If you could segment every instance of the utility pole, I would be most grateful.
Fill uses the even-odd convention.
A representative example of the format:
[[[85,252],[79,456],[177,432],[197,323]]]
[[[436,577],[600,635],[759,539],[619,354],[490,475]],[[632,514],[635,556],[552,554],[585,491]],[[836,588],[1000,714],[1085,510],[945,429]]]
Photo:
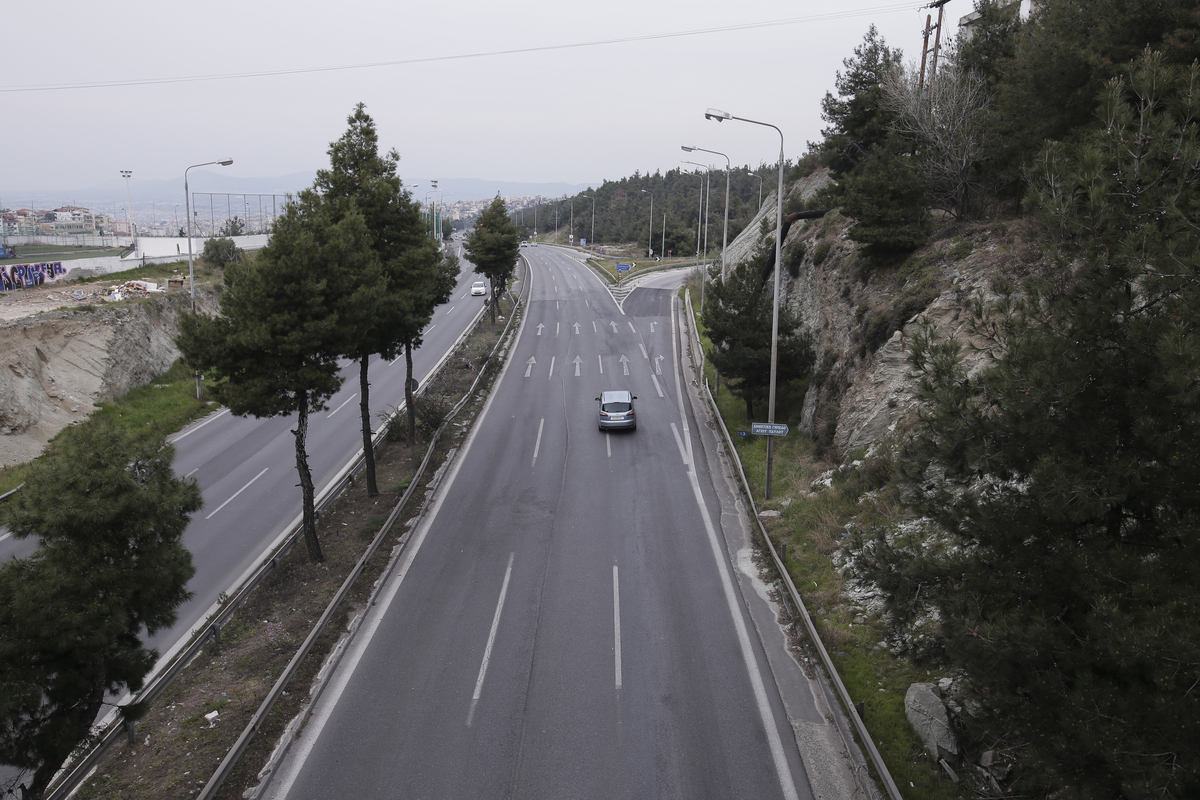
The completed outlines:
[[[939,13],[937,29],[930,67],[930,84],[935,80],[938,58],[940,50],[940,41],[943,24],[944,6],[950,0],[936,0],[929,6],[938,8]]]
[[[925,88],[925,66],[926,56],[929,52],[929,36],[933,30],[937,30],[937,34],[934,38],[934,56],[929,67],[929,83],[934,83],[934,77],[937,72],[937,55],[942,46],[942,14],[946,13],[946,4],[951,0],[935,0],[925,8],[937,8],[937,24],[931,29],[929,24],[933,14],[925,14],[925,29],[923,33],[925,37],[925,41],[920,52],[920,77],[917,83],[918,91],[923,92]]]

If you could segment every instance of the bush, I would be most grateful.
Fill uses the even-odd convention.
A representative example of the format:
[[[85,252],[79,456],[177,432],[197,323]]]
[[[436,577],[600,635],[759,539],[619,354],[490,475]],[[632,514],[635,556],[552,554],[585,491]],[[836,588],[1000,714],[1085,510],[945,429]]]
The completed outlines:
[[[222,268],[231,263],[239,261],[242,253],[231,238],[225,237],[219,237],[206,240],[201,256],[204,261],[211,266]]]
[[[831,248],[829,241],[821,241],[814,250],[813,259],[814,266],[820,266],[827,256]]]

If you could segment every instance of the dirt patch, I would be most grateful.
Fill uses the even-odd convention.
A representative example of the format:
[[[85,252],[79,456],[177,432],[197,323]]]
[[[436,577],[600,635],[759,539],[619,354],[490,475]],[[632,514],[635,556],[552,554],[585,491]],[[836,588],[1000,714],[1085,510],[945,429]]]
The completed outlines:
[[[137,722],[135,742],[115,744],[75,796],[79,798],[185,798],[198,793],[218,766],[402,495],[427,450],[430,430],[441,422],[449,408],[466,394],[478,373],[485,373],[478,389],[438,442],[434,459],[421,479],[428,483],[451,451],[460,448],[482,404],[499,365],[488,358],[503,329],[503,321],[493,325],[485,318],[472,336],[454,355],[418,402],[418,442],[388,441],[377,458],[379,497],[368,497],[361,479],[323,514],[318,528],[326,560],[321,564],[309,564],[304,547],[294,547],[274,575],[257,590],[223,630],[220,644],[210,643]],[[394,546],[410,531],[428,489],[418,489],[363,572],[337,615],[324,632],[217,796],[233,800],[258,783],[257,777],[287,724],[302,709],[314,677],[350,621],[367,602],[373,585],[387,564]]]

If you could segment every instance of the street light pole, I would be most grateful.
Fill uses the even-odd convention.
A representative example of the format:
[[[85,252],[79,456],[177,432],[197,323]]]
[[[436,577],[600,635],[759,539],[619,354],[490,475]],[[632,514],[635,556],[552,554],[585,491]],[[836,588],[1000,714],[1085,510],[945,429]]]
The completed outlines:
[[[121,170],[120,173],[125,178],[127,189],[127,204],[126,208],[127,216],[127,224],[129,228],[134,255],[136,255],[137,250],[136,243],[136,239],[134,236],[134,231],[131,220],[131,201],[129,183],[129,179],[133,172],[129,170]]]
[[[777,211],[777,221],[775,242],[774,289],[773,306],[768,423],[774,423],[775,413],[777,368],[781,248],[783,213],[784,151],[784,138],[781,130],[776,126],[769,123],[734,116],[724,111],[709,108],[705,113],[705,118],[718,121],[735,120],[772,128],[779,134],[780,146],[778,172]],[[765,487],[764,499],[771,500],[773,456],[773,436],[768,436]]]
[[[731,165],[729,158],[726,154],[693,146],[681,146],[681,149],[688,152],[697,151],[706,152],[724,157],[727,162],[727,167],[726,171],[727,179],[725,198],[725,208],[723,238],[721,263],[722,261],[722,283],[727,282],[727,267],[726,256],[729,208],[730,178]]]
[[[701,188],[701,215],[703,219],[703,253],[701,273],[701,302],[700,307],[702,312],[704,307],[707,278],[707,251],[708,217],[710,213],[710,194],[709,190],[711,173],[711,167],[697,162],[686,161],[682,162],[702,167],[706,170],[706,178],[705,183]],[[700,246],[700,230],[698,226],[698,242],[697,249],[699,254]]]
[[[592,200],[592,214],[591,237],[592,246],[595,246],[595,195],[585,195],[583,196]]]
[[[651,198],[651,203],[649,220],[648,243],[648,258],[652,258],[653,251],[652,246],[652,232],[653,210],[654,197],[653,193],[643,188],[641,192],[650,194]]]
[[[188,185],[188,171],[193,168],[216,164],[227,166],[233,163],[233,159],[229,157],[190,166],[185,169],[185,212],[187,216],[188,228],[188,239],[189,273],[191,311],[195,314],[195,297],[194,264],[192,244],[192,217],[190,209],[190,193]],[[197,371],[195,376],[196,380],[196,397],[199,402],[202,398],[200,373]]]
[[[760,182],[760,186],[758,208],[761,209],[762,202],[762,198],[763,176],[758,175],[754,173],[749,173],[749,177],[753,177],[758,178]]]

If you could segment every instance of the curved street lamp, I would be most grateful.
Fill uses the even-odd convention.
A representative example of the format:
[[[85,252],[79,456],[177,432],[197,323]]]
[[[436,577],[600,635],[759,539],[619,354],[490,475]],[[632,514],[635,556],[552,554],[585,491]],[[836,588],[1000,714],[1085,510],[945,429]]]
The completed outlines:
[[[725,199],[725,207],[723,237],[722,254],[721,258],[722,266],[722,283],[725,283],[727,279],[727,267],[726,256],[728,224],[730,182],[730,173],[731,169],[729,157],[723,153],[693,146],[682,145],[681,149],[687,152],[699,151],[719,155],[725,158],[727,162],[726,176],[727,176]]]
[[[701,186],[700,218],[698,218],[697,241],[697,255],[700,256],[701,250],[701,233],[700,222],[703,221],[703,251],[701,272],[701,312],[704,308],[706,280],[705,269],[707,265],[707,243],[708,219],[710,207],[705,204],[710,202],[710,187],[711,167],[697,162],[684,160],[680,162],[690,164],[706,169],[706,180]]]
[[[190,288],[191,310],[195,314],[195,297],[194,264],[192,244],[192,215],[190,209],[190,194],[188,186],[188,171],[193,168],[215,164],[226,166],[233,164],[233,159],[227,157],[194,165],[185,168],[185,210],[187,217],[188,233],[189,278]],[[196,397],[198,401],[202,399],[200,375],[197,370],[196,375]]]
[[[759,195],[758,208],[761,209],[762,202],[762,198],[763,176],[753,173],[748,173],[748,176],[751,177],[758,178],[760,182],[760,188]]]
[[[773,124],[735,116],[721,110],[709,108],[705,113],[705,119],[719,121],[736,120],[771,128],[778,133],[780,140],[780,147],[778,171],[777,214],[775,252],[774,283],[769,396],[768,423],[774,423],[776,398],[777,360],[779,309],[781,247],[783,214],[784,150],[784,138],[781,130]],[[765,499],[770,500],[772,494],[773,436],[768,436],[765,487]]]

